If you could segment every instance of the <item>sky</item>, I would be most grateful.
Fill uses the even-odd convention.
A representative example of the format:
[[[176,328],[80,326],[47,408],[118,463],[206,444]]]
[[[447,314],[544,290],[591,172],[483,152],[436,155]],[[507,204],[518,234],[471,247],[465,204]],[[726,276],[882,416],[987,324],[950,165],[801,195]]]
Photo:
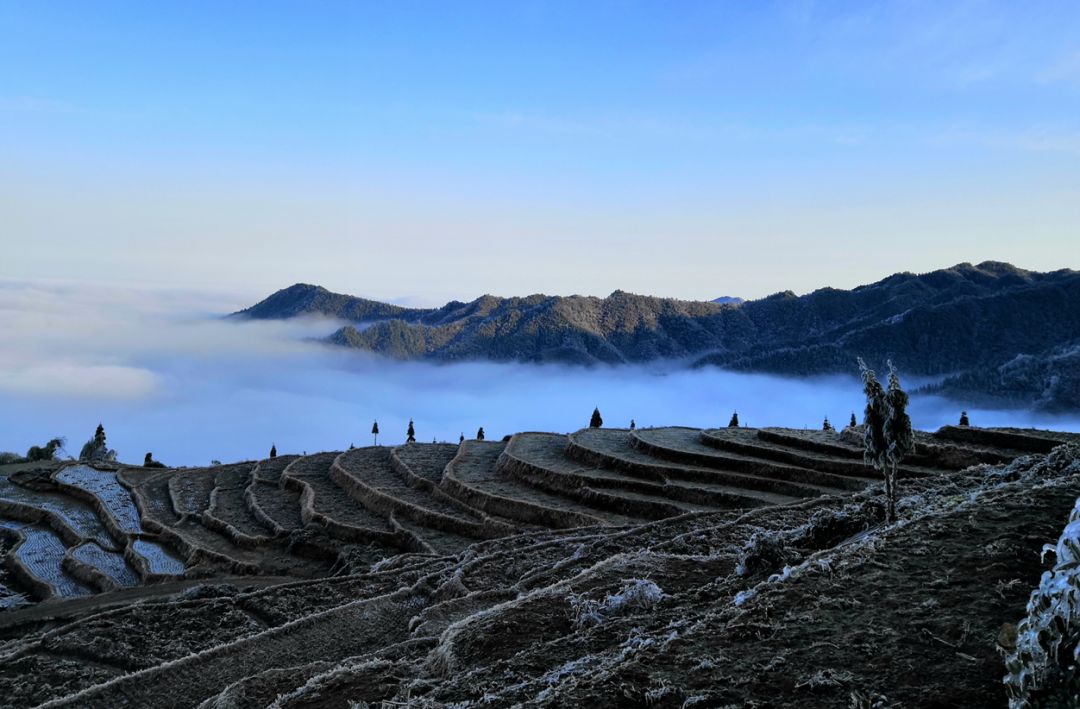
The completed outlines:
[[[856,286],[902,270],[923,272],[965,261],[1001,260],[1039,271],[1080,265],[1080,2],[1057,2],[767,2],[467,2],[0,2],[0,279],[163,288],[229,289],[251,300],[298,281],[355,294],[421,304],[496,295],[633,292],[696,299]]]
[[[737,410],[742,425],[820,428],[825,416],[842,425],[865,405],[860,383],[853,375],[791,379],[708,368],[688,369],[672,364],[592,368],[471,362],[451,365],[395,361],[311,342],[341,325],[331,320],[305,319],[235,322],[204,315],[217,301],[210,293],[95,286],[0,283],[0,450],[21,454],[57,435],[66,438],[66,454],[76,455],[101,422],[121,461],[139,463],[147,451],[169,465],[197,465],[263,458],[274,444],[281,453],[325,451],[372,444],[372,421],[379,421],[381,444],[402,444],[410,418],[414,419],[418,440],[456,442],[462,433],[471,438],[482,425],[489,441],[520,431],[570,432],[586,426],[594,407],[599,407],[607,427],[682,425],[696,427],[723,427]],[[1080,411],[1062,417],[1021,410],[987,410],[936,397],[913,394],[910,411],[915,426],[929,431],[958,420],[960,409],[968,409],[973,426],[1009,425],[1080,431]],[[920,382],[904,378],[903,384],[913,392]]]

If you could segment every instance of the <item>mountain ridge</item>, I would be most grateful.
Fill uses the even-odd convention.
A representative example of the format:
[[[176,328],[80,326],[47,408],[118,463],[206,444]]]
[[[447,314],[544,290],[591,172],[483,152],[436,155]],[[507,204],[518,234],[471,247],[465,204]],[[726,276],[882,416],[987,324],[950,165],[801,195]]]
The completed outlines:
[[[317,314],[353,321],[326,339],[329,343],[398,358],[449,362],[471,360],[605,364],[645,363],[661,359],[681,359],[693,366],[708,366],[791,375],[850,373],[856,356],[880,367],[889,358],[910,375],[945,377],[937,392],[956,395],[974,392],[979,381],[997,396],[1046,408],[1080,408],[1070,394],[1076,388],[1057,380],[1075,377],[1069,348],[1080,339],[1080,273],[1069,268],[1042,273],[988,260],[975,265],[965,263],[922,274],[903,272],[848,290],[825,287],[800,296],[789,290],[745,302],[688,301],[616,291],[607,297],[534,295],[504,298],[486,295],[467,303],[453,301],[439,308],[407,308],[334,293],[318,286],[296,283],[232,317],[262,319]],[[1025,376],[1018,377],[1018,367],[1001,368],[1020,357]],[[1008,378],[990,387],[996,373]]]

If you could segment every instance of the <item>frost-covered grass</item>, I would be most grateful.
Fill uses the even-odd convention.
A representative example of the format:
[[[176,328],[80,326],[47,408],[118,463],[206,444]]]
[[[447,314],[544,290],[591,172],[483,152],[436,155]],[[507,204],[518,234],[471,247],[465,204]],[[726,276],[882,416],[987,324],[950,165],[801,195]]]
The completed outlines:
[[[115,473],[97,470],[87,465],[77,465],[64,468],[55,477],[59,481],[92,493],[98,497],[116,520],[122,530],[129,533],[138,533],[142,532],[140,516],[129,491],[120,484]]]
[[[571,606],[574,612],[574,623],[578,628],[601,624],[605,618],[631,613],[640,610],[650,610],[663,599],[665,594],[654,582],[643,579],[630,579],[617,593],[609,595],[602,601],[596,601],[575,596],[571,598]]]
[[[1007,655],[1005,662],[1008,674],[1004,678],[1011,709],[1025,709],[1038,706],[1080,706],[1080,675],[1077,664],[1080,659],[1080,499],[1078,499],[1056,545],[1046,545],[1043,552],[1055,554],[1055,566],[1042,574],[1038,587],[1032,592],[1027,607],[1027,616],[1018,624],[1015,650]]]

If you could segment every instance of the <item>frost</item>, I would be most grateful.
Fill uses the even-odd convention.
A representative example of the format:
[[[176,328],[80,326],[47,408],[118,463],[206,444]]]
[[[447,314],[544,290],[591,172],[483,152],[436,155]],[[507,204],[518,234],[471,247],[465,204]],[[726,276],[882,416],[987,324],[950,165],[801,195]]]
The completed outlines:
[[[575,597],[571,597],[571,604],[575,612],[575,625],[580,628],[600,624],[607,617],[621,615],[638,610],[651,610],[665,595],[660,587],[651,581],[642,579],[630,579],[617,593],[609,595],[601,602]]]
[[[756,591],[753,589],[749,589],[737,593],[734,599],[734,605],[738,607],[743,605],[747,601],[752,599],[756,595]]]
[[[1074,705],[1080,685],[1076,662],[1080,652],[1080,500],[1078,498],[1056,546],[1044,546],[1043,554],[1053,552],[1057,561],[1052,569],[1043,573],[1038,587],[1032,592],[1027,607],[1027,616],[1018,624],[1015,650],[1006,656],[1005,663],[1008,673],[1003,679],[1008,693],[1010,709],[1025,709],[1034,706],[1033,697],[1050,693],[1066,698]]]

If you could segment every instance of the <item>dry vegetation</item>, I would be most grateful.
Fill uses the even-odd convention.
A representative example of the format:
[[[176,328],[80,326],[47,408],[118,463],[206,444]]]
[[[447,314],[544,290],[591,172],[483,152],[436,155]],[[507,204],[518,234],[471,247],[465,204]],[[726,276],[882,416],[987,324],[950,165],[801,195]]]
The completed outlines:
[[[977,429],[920,434],[911,463],[901,469],[900,521],[886,526],[880,485],[868,475],[851,432],[668,428],[639,430],[589,429],[572,434],[522,433],[505,442],[375,447],[197,469],[41,465],[0,469],[0,706],[348,707],[353,705],[748,706],[1004,706],[1002,651],[1011,649],[1007,623],[1017,623],[1042,570],[1040,546],[1056,539],[1080,491],[1080,449],[1067,434]]]

